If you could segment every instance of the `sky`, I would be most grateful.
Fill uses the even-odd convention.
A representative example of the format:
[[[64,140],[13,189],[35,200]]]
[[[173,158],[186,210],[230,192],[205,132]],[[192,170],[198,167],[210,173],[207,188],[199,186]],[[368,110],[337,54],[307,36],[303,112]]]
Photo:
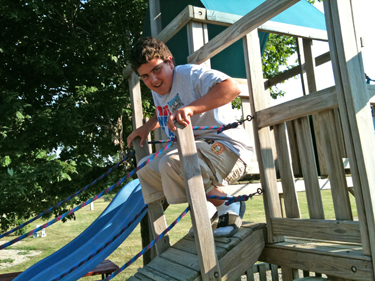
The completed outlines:
[[[363,39],[364,45],[362,49],[362,55],[365,72],[371,79],[375,80],[375,34],[374,30],[375,24],[375,0],[354,0],[359,4],[358,9],[355,14],[355,19],[357,23],[360,35]],[[302,95],[302,87],[300,78],[292,78],[278,87],[286,92],[285,97],[272,100],[272,104],[277,104],[288,101]],[[316,72],[316,78],[318,91],[334,85],[334,81],[331,63],[329,62],[317,67]],[[314,41],[313,44],[313,51],[315,57],[328,51],[329,51],[328,42]],[[316,1],[315,5],[320,11],[324,12],[323,3]],[[290,59],[291,63],[295,62],[297,56],[295,55]]]

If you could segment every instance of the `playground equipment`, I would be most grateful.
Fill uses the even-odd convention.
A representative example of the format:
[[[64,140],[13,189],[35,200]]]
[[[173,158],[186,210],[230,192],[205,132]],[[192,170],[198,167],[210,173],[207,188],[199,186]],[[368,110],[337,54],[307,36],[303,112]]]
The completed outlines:
[[[247,249],[240,251],[235,247],[222,257],[216,255],[207,215],[203,207],[204,197],[199,191],[198,173],[187,169],[185,176],[189,203],[191,204],[196,248],[194,257],[184,252],[173,255],[176,246],[169,247],[168,237],[156,249],[157,256],[131,280],[157,280],[167,276],[180,280],[235,280],[258,260],[282,266],[283,281],[296,279],[296,269],[326,274],[330,280],[374,280],[374,261],[375,253],[374,228],[375,164],[373,127],[370,106],[374,90],[372,86],[366,86],[359,42],[357,37],[353,5],[358,12],[358,3],[350,0],[324,0],[327,34],[315,29],[292,25],[269,24],[268,20],[295,4],[299,0],[267,0],[231,25],[210,19],[207,9],[188,6],[162,29],[160,19],[163,15],[158,1],[150,1],[150,14],[152,35],[166,42],[187,25],[190,56],[186,57],[189,63],[205,63],[213,57],[236,42],[242,40],[247,77],[246,83],[249,89],[249,104],[243,104],[243,110],[250,111],[255,118],[253,132],[266,209],[267,233],[265,238],[250,235],[248,243],[238,242]],[[258,33],[259,29],[297,37],[300,65],[280,76],[263,82],[260,54],[261,50]],[[293,76],[299,73],[302,77],[304,97],[272,107],[268,106],[266,88]],[[326,220],[319,187],[317,162],[315,155],[309,116],[312,116],[317,141],[319,167],[329,176],[336,219]],[[309,214],[309,218],[301,218],[299,204],[294,183],[294,168],[290,158],[300,163],[300,172],[304,178]],[[332,60],[336,86],[317,91],[315,77],[315,66]],[[178,130],[178,139],[184,143],[180,145],[180,154],[184,167],[195,167],[193,139],[188,128]],[[129,79],[135,114],[134,126],[142,125],[142,114],[139,81],[129,68],[124,73]],[[343,158],[349,159],[358,216],[358,220],[353,219],[343,163]],[[149,217],[153,226],[151,230],[155,236],[165,228],[162,206],[150,204]],[[312,40],[327,40],[328,37],[330,52],[315,59],[312,54]],[[180,279],[172,267],[194,269],[187,257],[200,265],[200,276],[193,275]],[[276,150],[283,191],[285,216],[282,215],[278,192],[274,154]],[[225,30],[208,41],[207,24],[230,25]],[[261,253],[251,247],[251,241],[257,241],[256,245],[265,245]],[[290,150],[298,145],[298,155],[291,155]],[[232,263],[228,267],[226,256],[230,256]],[[296,137],[287,139],[287,135],[292,136],[291,131]],[[182,256],[181,260],[174,256]]]
[[[140,211],[145,207],[140,187],[139,180],[133,180],[122,188],[109,205],[97,219],[81,234],[71,242],[58,251],[34,265],[14,279],[20,281],[29,280],[54,280],[74,267],[84,259],[92,254],[93,249],[100,249],[104,243],[119,232],[131,222]],[[98,254],[63,278],[60,280],[76,280],[83,276],[102,262],[108,256],[124,241],[137,225],[147,211],[145,209],[138,218],[115,240]]]
[[[300,1],[296,0],[267,0],[233,23],[222,22],[208,18],[210,12],[201,7],[188,6],[161,31],[160,18],[160,8],[155,0],[150,2],[153,35],[164,41],[171,39],[179,30],[188,24],[190,55],[187,62],[203,63],[233,44],[242,40],[247,79],[239,76],[239,81],[248,85],[249,97],[243,97],[243,111],[254,115],[253,132],[266,212],[266,224],[245,224],[234,237],[214,240],[205,206],[205,195],[203,191],[191,127],[178,127],[177,134],[188,198],[191,208],[195,239],[186,237],[170,247],[168,236],[164,236],[156,245],[154,256],[144,259],[146,265],[130,280],[237,280],[245,271],[250,279],[256,260],[281,266],[284,281],[297,279],[296,270],[301,269],[307,272],[324,273],[332,280],[374,280],[375,239],[373,235],[375,227],[374,214],[375,179],[373,171],[375,167],[373,126],[369,106],[374,104],[375,88],[365,84],[360,51],[357,42],[352,6],[359,2],[347,0],[324,0],[328,36],[323,31],[312,28],[268,22],[271,18]],[[68,245],[23,273],[15,280],[49,280],[61,275],[72,268],[88,254],[94,244],[100,246],[129,222],[143,206],[138,183],[134,181],[126,186],[93,225]],[[297,37],[300,66],[264,83],[260,58],[261,49],[258,29],[269,32],[283,33]],[[323,152],[319,164],[325,163],[330,180],[336,219],[325,220],[324,207],[320,193],[316,160],[309,121],[309,115],[313,115],[314,127],[320,129],[320,148]],[[268,106],[266,88],[297,73],[303,77],[305,96],[289,102],[272,107]],[[150,236],[155,237],[166,229],[163,206],[149,203],[147,220],[142,220],[143,242]],[[337,85],[320,91],[316,91],[314,71],[315,66],[331,58]],[[294,180],[293,161],[298,157],[300,167],[304,180],[309,212],[309,218],[301,218]],[[134,127],[142,125],[141,97],[138,77],[127,68],[123,73],[129,80],[135,114]],[[76,280],[98,264],[117,246],[113,244],[101,253],[61,280]],[[358,215],[358,220],[353,219],[342,158],[349,158]],[[329,38],[330,53],[317,58],[312,57],[311,44],[312,39],[323,40]],[[217,24],[229,26],[211,40],[207,38],[207,24]],[[276,150],[284,199],[281,208],[277,186],[274,154]],[[298,156],[291,153],[292,139],[287,137],[293,129],[298,150]],[[142,150],[135,151],[138,160],[149,153],[146,145]],[[148,230],[148,219],[153,227]],[[126,238],[126,232],[117,243]],[[122,198],[122,192],[128,193]]]

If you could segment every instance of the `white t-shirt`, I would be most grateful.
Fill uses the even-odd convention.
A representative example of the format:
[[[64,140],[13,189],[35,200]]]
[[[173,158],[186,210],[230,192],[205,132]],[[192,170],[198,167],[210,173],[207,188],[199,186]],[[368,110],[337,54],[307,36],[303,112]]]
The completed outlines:
[[[158,122],[170,140],[174,138],[174,133],[170,131],[167,125],[168,118],[176,109],[185,107],[206,94],[215,85],[229,78],[230,77],[221,72],[200,66],[201,65],[185,64],[187,65],[176,66],[174,70],[173,84],[170,92],[164,95],[160,95],[152,91]],[[239,127],[226,130],[218,134],[216,130],[194,130],[194,134],[197,139],[212,139],[217,140],[236,153],[245,163],[249,163],[253,154],[253,148],[247,132],[242,126],[237,126]],[[193,126],[217,126],[226,125],[237,121],[230,102],[228,104],[201,114],[192,116],[191,121]]]

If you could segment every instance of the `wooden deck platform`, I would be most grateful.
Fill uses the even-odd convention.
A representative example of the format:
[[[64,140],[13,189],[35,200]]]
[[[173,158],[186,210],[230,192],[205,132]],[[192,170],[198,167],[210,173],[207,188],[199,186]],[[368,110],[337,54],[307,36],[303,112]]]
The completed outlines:
[[[308,239],[286,238],[285,242],[275,243],[266,245],[259,259],[261,261],[269,263],[275,263],[279,265],[326,274],[326,275],[339,278],[347,278],[344,280],[371,280],[374,276],[371,257],[363,255],[363,249],[361,245],[356,243],[344,243],[328,241]]]
[[[265,235],[266,225],[263,223],[244,223],[241,229],[235,235],[230,238],[215,238],[216,252],[218,256],[222,276],[222,280],[235,280],[257,261],[265,245]],[[194,238],[187,235],[149,263],[146,267],[138,269],[138,272],[128,280],[134,281],[143,280],[147,281],[154,280],[177,280],[186,281],[201,280],[198,257]]]

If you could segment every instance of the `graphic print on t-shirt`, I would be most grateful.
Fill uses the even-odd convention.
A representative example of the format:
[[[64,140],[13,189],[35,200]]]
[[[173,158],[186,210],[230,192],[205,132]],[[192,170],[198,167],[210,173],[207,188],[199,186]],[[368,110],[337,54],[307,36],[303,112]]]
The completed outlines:
[[[168,102],[169,107],[172,113],[173,113],[179,108],[184,105],[178,93],[170,102]]]
[[[171,114],[170,109],[169,111],[168,105],[163,106],[165,107],[157,106],[156,107],[157,114],[158,118],[158,121],[161,127],[164,131],[169,139],[173,139],[174,137],[174,133],[168,128],[167,123],[168,119]]]

